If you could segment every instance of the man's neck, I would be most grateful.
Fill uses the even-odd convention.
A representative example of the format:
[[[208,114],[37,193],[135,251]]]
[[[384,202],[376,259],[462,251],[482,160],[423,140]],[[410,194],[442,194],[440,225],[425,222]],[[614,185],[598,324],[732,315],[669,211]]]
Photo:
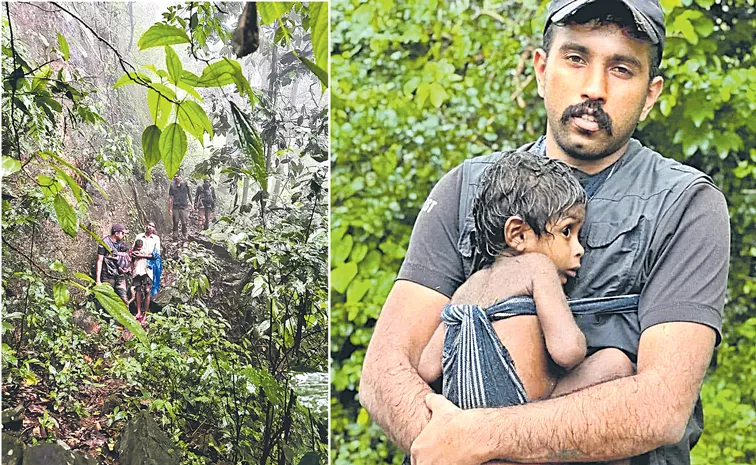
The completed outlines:
[[[563,151],[551,134],[547,130],[546,141],[546,152],[548,157],[561,160],[570,166],[590,175],[599,173],[619,160],[626,151],[629,144],[629,140],[619,149],[613,153],[600,159],[589,160],[585,159],[579,159],[571,156]]]

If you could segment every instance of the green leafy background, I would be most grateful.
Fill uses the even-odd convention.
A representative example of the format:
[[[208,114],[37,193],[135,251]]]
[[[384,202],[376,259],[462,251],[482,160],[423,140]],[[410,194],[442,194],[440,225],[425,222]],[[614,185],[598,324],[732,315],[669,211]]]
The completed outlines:
[[[546,115],[537,94],[530,64],[533,50],[539,46],[546,3],[533,0],[500,3],[359,1],[337,0],[332,3],[332,72],[335,79],[332,97],[332,342],[332,462],[336,464],[400,463],[401,457],[358,403],[361,366],[374,324],[405,253],[413,223],[427,193],[443,174],[468,157],[497,150],[512,149],[543,134]],[[756,68],[753,39],[756,25],[753,0],[662,0],[667,22],[667,42],[662,70],[666,80],[664,96],[635,136],[659,152],[710,173],[727,197],[731,216],[732,251],[723,340],[702,391],[707,428],[692,457],[697,464],[756,463],[756,305],[756,227],[756,118]]]

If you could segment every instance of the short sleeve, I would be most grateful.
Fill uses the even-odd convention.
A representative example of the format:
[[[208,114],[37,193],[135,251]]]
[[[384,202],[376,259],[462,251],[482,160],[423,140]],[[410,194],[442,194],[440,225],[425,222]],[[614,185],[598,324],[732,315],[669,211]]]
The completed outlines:
[[[646,283],[641,294],[639,306],[639,318],[642,331],[656,324],[681,321],[701,323],[717,331],[717,345],[721,339],[722,320],[729,265],[730,235],[729,218],[726,200],[721,192],[708,183],[699,183],[689,188],[670,211],[652,240],[651,247],[644,263],[644,272]]]
[[[459,165],[444,176],[434,187],[424,203],[414,225],[408,249],[397,279],[412,281],[450,297],[465,280],[462,259],[457,247],[459,236],[459,207],[462,171]]]

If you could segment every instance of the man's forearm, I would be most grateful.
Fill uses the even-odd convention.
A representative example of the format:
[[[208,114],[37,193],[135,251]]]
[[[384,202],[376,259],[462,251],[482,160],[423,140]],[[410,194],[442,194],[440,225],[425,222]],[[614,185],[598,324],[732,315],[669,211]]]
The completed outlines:
[[[640,455],[661,446],[678,442],[684,431],[684,425],[691,412],[684,419],[677,413],[679,406],[658,402],[659,389],[664,389],[661,377],[647,373],[602,384],[559,398],[500,410],[490,409],[468,412],[472,415],[465,419],[466,437],[478,437],[482,440],[481,449],[489,451],[482,462],[497,458],[526,463],[540,462],[607,461]]]
[[[395,357],[391,360],[384,356],[380,361],[370,364],[367,358],[365,366],[373,368],[363,369],[360,393],[360,401],[371,414],[372,418],[381,426],[393,442],[405,451],[409,451],[412,443],[426,425],[430,419],[430,413],[424,401],[426,395],[433,392],[428,385],[420,377],[415,369],[411,367],[407,360],[400,360]]]
[[[696,323],[675,322],[657,325],[645,331],[641,339],[638,357],[638,374],[597,385],[558,398],[500,409],[459,410],[446,400],[434,396],[427,401],[433,418],[412,446],[413,457],[418,465],[447,463],[462,464],[480,464],[497,458],[517,462],[582,462],[607,461],[639,455],[658,447],[680,441],[698,395],[714,344],[715,334],[710,328]]]

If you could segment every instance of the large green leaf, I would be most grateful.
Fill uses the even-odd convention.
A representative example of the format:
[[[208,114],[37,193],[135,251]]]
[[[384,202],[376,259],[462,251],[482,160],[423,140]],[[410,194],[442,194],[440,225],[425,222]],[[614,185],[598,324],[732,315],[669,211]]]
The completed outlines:
[[[195,102],[186,100],[179,105],[177,110],[178,116],[178,123],[190,134],[203,144],[203,135],[206,130],[212,139],[213,135],[212,123],[201,106]]]
[[[105,199],[108,199],[109,197],[107,193],[93,178],[88,175],[83,171],[58,155],[51,151],[43,151],[38,154],[45,159],[51,158],[70,169],[78,175],[84,178],[102,194]]]
[[[57,178],[53,178],[46,175],[41,174],[37,176],[37,181],[43,193],[47,196],[53,196],[59,193],[63,187],[61,182]]]
[[[254,178],[260,185],[263,191],[267,191],[267,173],[265,157],[263,151],[262,142],[258,133],[248,116],[242,112],[232,101],[231,103],[232,114],[242,148],[253,170]]]
[[[327,72],[308,59],[304,57],[297,55],[297,56],[305,65],[305,66],[317,76],[321,83],[323,91],[328,87],[328,76]]]
[[[54,209],[59,223],[64,232],[70,236],[75,238],[78,228],[78,218],[73,208],[69,204],[65,198],[59,194],[56,194],[54,201]]]
[[[181,71],[183,72],[181,77],[182,81],[192,86],[196,85],[197,82],[199,82],[200,78],[195,74],[186,70]]]
[[[105,283],[95,286],[92,290],[97,300],[109,314],[135,336],[144,344],[148,344],[147,333],[130,313],[124,301],[118,296],[113,288],[110,284]]]
[[[70,297],[70,293],[68,287],[64,282],[58,282],[53,285],[53,294],[56,305],[60,307],[64,305],[69,301]]]
[[[294,3],[292,2],[257,2],[257,8],[262,25],[269,25],[280,18],[291,10]]]
[[[166,98],[171,98],[175,99],[175,93],[163,85],[157,84],[152,85],[162,93],[159,93],[152,89],[148,89],[148,105],[154,122],[158,127],[163,128],[167,123],[173,107],[173,103]]]
[[[67,41],[64,36],[59,33],[58,32],[58,37],[57,37],[59,48],[61,52],[63,55],[63,59],[67,62],[70,56],[69,46]]]
[[[22,166],[19,161],[11,157],[6,156],[2,156],[2,177],[8,176],[20,170]]]
[[[371,287],[371,282],[368,280],[354,279],[350,284],[347,289],[346,294],[346,300],[347,304],[356,303],[360,302],[364,296]]]
[[[160,136],[159,143],[160,150],[162,157],[169,179],[172,179],[179,169],[187,150],[187,138],[184,130],[178,123],[171,123],[165,129]]]
[[[156,23],[147,30],[140,38],[138,42],[138,47],[143,50],[153,47],[176,44],[189,43],[190,39],[184,30],[178,27],[168,25],[161,23]]]
[[[141,82],[140,80],[151,84],[151,79],[146,75],[142,73],[134,72],[130,72],[125,74],[115,83],[113,88],[116,89],[125,85],[132,84]]]
[[[180,80],[176,85],[180,89],[185,91],[201,102],[203,101],[201,95],[194,89],[193,85],[188,82],[184,80]]]
[[[178,56],[171,46],[165,46],[166,61],[166,65],[171,82],[175,84],[179,82],[181,79],[183,68],[182,64]]]
[[[334,290],[339,293],[344,294],[349,284],[357,274],[358,268],[357,264],[352,262],[348,262],[332,270],[331,277],[331,285]]]
[[[329,22],[328,9],[329,6],[327,2],[311,2],[309,5],[310,19],[311,37],[315,62],[321,70],[326,70],[326,77],[327,75],[329,50],[329,41],[328,26]],[[321,80],[327,87],[327,77],[325,81]]]
[[[194,84],[197,87],[220,87],[234,83],[240,95],[250,95],[250,102],[254,104],[253,99],[253,93],[248,81],[244,75],[241,66],[238,61],[227,58],[223,58],[222,60],[212,63],[205,67],[202,74]],[[191,77],[182,75],[182,79],[187,82],[191,81]]]
[[[75,180],[58,166],[52,166],[58,174],[60,178],[62,178],[71,189],[73,194],[77,201],[81,200],[81,196],[83,192],[89,199],[89,195],[83,190],[81,188]]]
[[[161,135],[161,130],[155,125],[146,127],[142,135],[142,146],[144,154],[145,164],[146,169],[148,172],[161,161],[161,155],[159,143]]]
[[[210,64],[205,67],[198,81],[195,83],[195,87],[221,87],[225,85],[236,83],[236,73],[241,71],[240,65],[234,60],[226,60],[224,59]]]
[[[95,283],[94,279],[90,276],[79,272],[75,272],[74,271],[73,276],[81,280],[85,281],[89,283]]]

